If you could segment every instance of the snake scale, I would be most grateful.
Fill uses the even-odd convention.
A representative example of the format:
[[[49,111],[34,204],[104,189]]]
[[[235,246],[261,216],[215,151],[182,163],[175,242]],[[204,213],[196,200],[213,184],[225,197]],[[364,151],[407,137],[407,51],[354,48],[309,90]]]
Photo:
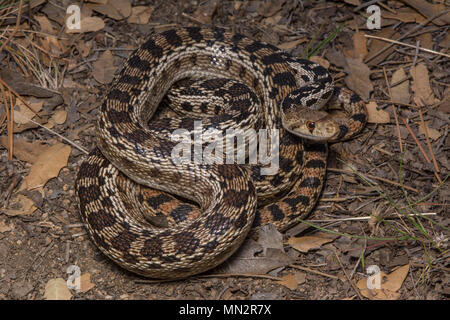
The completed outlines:
[[[183,278],[211,269],[227,259],[242,243],[251,229],[272,222],[278,229],[285,229],[310,212],[319,198],[325,177],[327,152],[327,142],[345,140],[352,137],[364,127],[366,120],[365,106],[359,96],[344,88],[334,88],[331,76],[323,67],[307,60],[297,59],[269,44],[252,40],[246,36],[230,33],[221,28],[209,29],[192,27],[172,29],[152,36],[131,54],[120,74],[113,83],[101,104],[97,128],[97,146],[81,164],[75,183],[81,217],[92,240],[103,253],[124,268],[147,277],[172,279]],[[239,90],[229,89],[228,93],[232,95],[236,92],[247,97],[237,113],[227,115],[227,110],[219,117],[212,116],[211,124],[219,128],[222,122],[248,119],[257,126],[279,130],[279,170],[273,175],[261,175],[259,165],[249,166],[234,164],[174,163],[170,153],[177,144],[161,134],[165,125],[171,128],[192,126],[192,116],[186,116],[187,120],[174,123],[168,119],[155,126],[151,120],[164,96],[177,81],[192,77],[235,79],[246,85]],[[320,110],[330,98],[344,107],[352,115],[343,122],[332,121],[331,129],[316,118],[303,108]],[[138,203],[143,200],[143,185],[152,188],[145,202],[154,209],[162,208],[177,224],[162,228],[154,225],[144,218]],[[193,206],[178,204],[170,194],[195,202],[201,213],[193,218],[188,218]],[[318,138],[322,124],[325,130],[333,133],[325,139]],[[245,106],[260,106],[255,113],[245,113]],[[260,198],[272,198],[272,202],[260,203]],[[212,86],[213,91],[221,88]]]

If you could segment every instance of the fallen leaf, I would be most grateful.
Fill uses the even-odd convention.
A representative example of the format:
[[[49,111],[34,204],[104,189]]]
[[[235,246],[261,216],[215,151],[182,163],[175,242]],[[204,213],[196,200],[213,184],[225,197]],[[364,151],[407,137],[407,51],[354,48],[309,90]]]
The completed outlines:
[[[325,233],[319,232],[314,236],[291,237],[288,241],[288,244],[295,249],[303,253],[305,253],[312,249],[318,249],[324,244],[332,241],[337,237]]]
[[[373,86],[370,79],[370,70],[367,65],[363,63],[361,59],[355,59],[346,57],[346,63],[345,70],[348,74],[345,78],[345,82],[349,88],[357,93],[364,99],[369,99],[370,94],[373,90]]]
[[[81,33],[96,32],[104,28],[105,24],[103,20],[99,17],[85,17],[81,19],[80,24],[80,29],[72,28],[73,29],[66,28],[65,32],[70,34],[75,33]]]
[[[409,80],[406,79],[407,77],[405,72],[403,68],[400,67],[398,70],[396,70],[392,76],[391,81],[391,85],[400,81],[403,81],[397,85],[391,87],[391,92],[393,101],[398,102],[404,103],[408,104],[410,101]]]
[[[448,9],[443,3],[435,4],[422,0],[400,0],[403,2],[412,7],[426,17],[430,18],[434,17]],[[430,21],[433,23],[440,26],[444,26],[450,24],[450,13],[448,12],[433,19]]]
[[[80,276],[80,288],[79,292],[83,293],[88,291],[94,287],[95,285],[95,284],[91,282],[91,274],[89,273],[85,273]]]
[[[385,61],[388,56],[395,50],[395,46],[392,46],[387,49],[383,49],[389,44],[382,40],[372,39],[368,47],[369,51],[369,55],[365,59],[370,60],[367,64],[373,66]],[[375,34],[375,36],[386,38],[393,40],[398,40],[401,36],[401,34],[397,32],[392,28],[384,28]],[[384,50],[381,54],[380,50]]]
[[[197,20],[202,22],[203,23],[207,24],[211,23],[212,17],[214,13],[219,2],[218,0],[213,0],[209,1],[204,1],[197,9],[193,14],[193,15]]]
[[[405,23],[421,23],[425,21],[426,19],[425,17],[416,11],[408,7],[402,7],[404,8],[400,8],[394,13],[392,13],[387,11],[382,13],[382,18],[389,19],[393,19],[401,21]]]
[[[365,105],[368,113],[368,122],[371,123],[389,123],[390,121],[390,117],[389,113],[383,110],[379,109],[378,111],[376,102],[372,101]]]
[[[446,37],[441,41],[439,42],[439,46],[443,48],[449,48],[450,46],[450,33],[448,33],[444,36]]]
[[[282,277],[281,278],[281,279],[275,282],[286,287],[290,289],[291,290],[296,290],[298,287],[298,283],[296,279],[292,274],[289,274]]]
[[[395,268],[389,275],[381,271],[379,275],[380,279],[380,289],[368,289],[367,284],[368,278],[362,278],[357,282],[357,286],[360,290],[361,294],[365,297],[369,299],[380,300],[395,300],[400,297],[400,293],[397,292],[401,287],[409,271],[410,266],[409,264]]]
[[[307,38],[305,37],[291,41],[285,42],[278,45],[279,48],[283,50],[290,50],[296,48],[298,45],[307,41]]]
[[[427,68],[424,63],[420,63],[415,66],[410,67],[410,73],[413,79],[412,88],[414,92],[415,98],[422,100],[425,104],[430,105],[436,102],[434,94],[430,86],[429,76]]]
[[[358,59],[363,59],[367,56],[368,52],[367,47],[367,39],[364,32],[356,32],[353,37],[353,47],[351,50],[347,50],[345,51],[345,55],[351,58]]]
[[[431,122],[429,121],[425,121],[425,124],[428,135],[432,140],[437,140],[441,135],[440,131],[430,127],[427,125]],[[418,125],[419,130],[422,134],[426,136],[425,131],[425,129],[422,122],[421,121],[417,123]]]
[[[95,11],[105,15],[115,20],[121,20],[126,18],[130,16],[132,11],[131,4],[131,0],[110,0],[105,4],[86,4],[89,8]]]
[[[50,120],[55,121],[53,122],[59,125],[64,124],[67,118],[67,112],[64,110],[57,110],[53,115]]]
[[[43,102],[28,102],[29,106],[30,104],[31,109],[27,106],[21,101],[17,99],[14,109],[14,122],[18,124],[27,124],[31,118],[32,120],[35,115],[35,114],[41,110],[43,106]]]
[[[56,143],[50,147],[38,157],[36,161],[33,165],[28,176],[26,176],[22,184],[19,189],[19,191],[27,189],[30,190],[37,188],[41,188],[45,185],[48,180],[57,176],[62,168],[67,165],[68,158],[71,151],[71,147],[67,145],[60,143]]]
[[[67,284],[65,280],[61,278],[55,278],[57,279],[52,279],[48,281],[45,287],[44,298],[44,299],[49,300],[70,300],[72,296],[72,295],[67,287]]]
[[[148,6],[137,6],[132,8],[131,15],[127,18],[128,23],[141,24],[147,24],[152,14],[153,10],[153,8]]]
[[[420,47],[425,48],[432,50],[433,48],[433,41],[431,33],[424,33],[420,35],[419,34],[418,38],[420,41]]]
[[[310,59],[310,61],[317,63],[326,69],[328,69],[330,65],[330,62],[323,58],[318,56],[312,56]]]
[[[101,84],[107,84],[111,82],[114,78],[114,74],[117,68],[113,64],[113,56],[110,50],[106,50],[103,54],[101,54],[98,60],[93,63],[94,69],[92,73],[93,77]]]
[[[41,153],[42,153],[49,147],[41,141],[37,141],[29,142],[22,138],[14,138],[14,152],[13,154],[17,159],[33,164]],[[5,136],[0,136],[0,144],[6,148],[8,144],[8,138]]]
[[[37,208],[35,206],[33,201],[24,195],[20,194],[17,195],[13,197],[12,197],[10,201],[9,200],[8,208],[3,209],[4,212],[9,216],[15,216],[19,215],[24,216],[32,214]]]
[[[258,9],[258,13],[262,16],[267,18],[272,16],[279,12],[286,1],[284,0],[270,0],[262,2],[262,6],[261,4]]]

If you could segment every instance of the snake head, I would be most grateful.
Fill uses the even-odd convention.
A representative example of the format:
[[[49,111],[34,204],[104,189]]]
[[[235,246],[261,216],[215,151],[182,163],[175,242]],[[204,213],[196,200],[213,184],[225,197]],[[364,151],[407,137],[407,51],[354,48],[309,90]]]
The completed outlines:
[[[319,142],[325,142],[334,139],[339,133],[339,126],[337,121],[333,120],[327,112],[317,110],[313,110],[307,107],[295,104],[291,104],[289,108],[281,108],[281,120],[284,129],[293,134],[308,140]]]

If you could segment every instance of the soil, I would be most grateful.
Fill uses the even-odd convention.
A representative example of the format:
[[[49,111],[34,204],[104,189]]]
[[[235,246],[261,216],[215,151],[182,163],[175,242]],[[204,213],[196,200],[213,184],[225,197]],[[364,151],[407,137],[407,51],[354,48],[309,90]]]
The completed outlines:
[[[23,10],[21,27],[45,33],[51,32],[38,17],[46,17],[56,34],[49,38],[31,32],[14,34],[6,50],[0,52],[0,77],[27,100],[33,98],[44,103],[35,121],[45,124],[59,111],[65,111],[67,119],[53,123],[52,130],[87,150],[95,147],[95,123],[99,106],[112,75],[117,73],[129,54],[151,34],[169,29],[174,26],[219,26],[283,48],[294,56],[304,57],[342,26],[336,37],[327,42],[312,55],[327,66],[337,85],[350,87],[366,100],[378,104],[371,121],[357,138],[330,146],[326,184],[321,200],[309,218],[315,226],[302,223],[283,234],[284,252],[294,261],[267,273],[221,274],[216,269],[199,276],[172,282],[149,280],[126,271],[105,257],[93,244],[81,223],[74,191],[74,179],[85,154],[72,145],[67,162],[55,177],[47,181],[42,189],[18,190],[34,166],[16,154],[8,160],[8,139],[12,134],[1,116],[0,180],[0,299],[44,299],[51,279],[72,277],[67,268],[74,265],[88,279],[81,291],[70,290],[74,299],[376,299],[361,288],[367,276],[366,268],[374,264],[385,274],[381,284],[392,284],[387,299],[448,299],[450,294],[449,279],[449,189],[447,179],[449,171],[449,50],[448,23],[429,22],[418,28],[428,17],[423,8],[412,8],[403,2],[389,1],[382,7],[381,29],[367,29],[365,8],[355,10],[354,1],[291,1],[287,0],[249,1],[128,1],[134,6],[147,6],[151,12],[150,20],[144,24],[131,23],[126,19],[114,19],[109,11],[81,10],[106,23],[100,30],[76,34],[65,33],[61,10],[67,7],[65,1],[57,7],[50,1],[36,1],[33,8]],[[28,123],[14,130],[14,139],[24,139],[28,142],[43,142],[42,146],[49,147],[57,142],[69,144],[44,128]],[[400,67],[405,69],[408,97],[394,107],[390,102],[391,89],[386,83]],[[28,45],[29,52],[36,52],[44,68],[35,72],[22,60],[16,60],[12,53],[26,43],[26,34],[43,50]],[[357,32],[394,39],[414,46],[418,43],[434,52],[396,45],[368,61],[373,54],[390,43],[358,37]],[[304,252],[292,248],[290,239],[308,236],[330,239]],[[94,74],[106,48],[112,53],[112,73]],[[0,21],[1,30],[15,27],[17,12]],[[42,78],[55,79],[50,61],[58,61],[60,79],[55,84]],[[420,91],[428,85],[434,98],[431,102],[420,100]],[[425,84],[414,78],[412,69],[423,65],[428,73],[419,77]],[[25,83],[33,83],[48,90],[24,91]],[[35,208],[26,212],[19,196],[25,196]],[[418,212],[430,214],[424,218],[404,216]],[[5,102],[0,98],[0,116],[5,115]],[[429,131],[425,135],[420,128],[422,117]],[[28,152],[37,159],[44,151],[33,151]],[[52,45],[43,39],[56,39]],[[417,203],[411,209],[408,201]],[[387,115],[387,121],[378,119]]]

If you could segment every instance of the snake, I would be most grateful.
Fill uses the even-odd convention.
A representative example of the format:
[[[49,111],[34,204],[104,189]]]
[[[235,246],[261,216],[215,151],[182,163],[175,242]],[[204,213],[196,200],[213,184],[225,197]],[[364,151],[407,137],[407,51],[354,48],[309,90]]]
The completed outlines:
[[[367,118],[364,102],[357,94],[346,88],[335,87],[331,76],[325,68],[311,61],[294,57],[272,45],[220,28],[178,27],[151,36],[131,54],[107,92],[100,107],[96,128],[97,145],[81,163],[75,182],[75,191],[81,218],[87,228],[90,238],[103,253],[123,268],[146,277],[161,279],[181,279],[210,270],[228,259],[240,246],[250,232],[270,222],[280,230],[285,230],[310,213],[319,199],[325,179],[328,143],[352,138],[363,129]],[[210,124],[217,127],[237,120],[261,127],[276,130],[279,134],[279,169],[273,174],[265,175],[260,172],[264,165],[245,165],[230,163],[175,162],[172,153],[177,144],[162,133],[170,128],[191,127],[194,119],[201,111],[193,111],[182,120],[167,118],[153,121],[156,111],[166,95],[176,83],[190,78],[219,78],[232,79],[243,84],[239,93],[247,97],[234,114],[229,107],[217,115],[210,115]],[[145,218],[139,204],[142,200],[155,209],[162,208],[177,224],[161,227]],[[334,101],[348,111],[349,117],[342,121],[331,118],[322,111],[328,101]],[[188,218],[193,206],[178,202],[178,197],[194,203],[201,214]],[[203,94],[191,89],[187,100]],[[255,112],[245,113],[245,108],[254,108]],[[207,92],[221,89],[213,86]]]

